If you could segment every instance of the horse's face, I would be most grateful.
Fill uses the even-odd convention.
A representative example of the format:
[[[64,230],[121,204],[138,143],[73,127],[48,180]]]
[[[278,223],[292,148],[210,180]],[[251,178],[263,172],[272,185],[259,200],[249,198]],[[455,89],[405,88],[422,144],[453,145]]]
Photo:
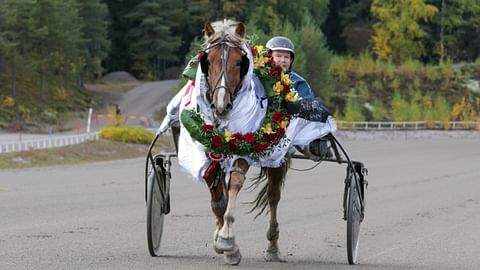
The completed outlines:
[[[249,61],[245,53],[241,47],[233,46],[228,42],[222,40],[210,46],[201,58],[202,71],[206,74],[208,86],[207,97],[211,107],[218,118],[225,118],[233,107],[233,101],[241,85],[243,78],[248,71]]]

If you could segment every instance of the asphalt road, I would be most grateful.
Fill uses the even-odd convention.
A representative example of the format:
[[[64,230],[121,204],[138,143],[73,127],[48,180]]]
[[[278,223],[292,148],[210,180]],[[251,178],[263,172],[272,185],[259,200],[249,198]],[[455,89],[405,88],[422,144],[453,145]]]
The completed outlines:
[[[233,267],[224,265],[222,257],[214,253],[211,243],[214,220],[209,208],[209,196],[205,186],[192,183],[181,171],[174,161],[172,191],[172,212],[167,216],[162,245],[164,257],[151,258],[147,252],[143,175],[144,159],[137,159],[73,166],[42,168],[0,172],[0,269],[281,269],[480,269],[480,168],[480,136],[465,138],[414,138],[407,136],[394,138],[343,140],[344,145],[353,158],[365,162],[369,170],[366,219],[362,224],[358,266],[347,265],[345,223],[341,218],[344,165],[322,163],[312,171],[302,172],[290,171],[279,207],[280,247],[289,263],[268,263],[263,260],[266,238],[267,218],[262,216],[253,221],[253,215],[246,214],[247,206],[240,203],[235,224],[236,238],[243,255],[241,266]],[[305,161],[295,161],[292,166],[298,169],[310,167],[314,163]],[[243,189],[238,200],[244,202],[250,200],[254,195]]]

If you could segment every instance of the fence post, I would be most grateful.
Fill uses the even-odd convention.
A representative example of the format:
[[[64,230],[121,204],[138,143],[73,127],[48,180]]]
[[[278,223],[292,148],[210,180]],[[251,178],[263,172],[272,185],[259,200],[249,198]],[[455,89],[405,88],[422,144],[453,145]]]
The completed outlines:
[[[89,133],[90,133],[91,124],[91,120],[93,112],[93,109],[91,108],[89,108],[89,110],[87,122],[87,128],[86,132]]]

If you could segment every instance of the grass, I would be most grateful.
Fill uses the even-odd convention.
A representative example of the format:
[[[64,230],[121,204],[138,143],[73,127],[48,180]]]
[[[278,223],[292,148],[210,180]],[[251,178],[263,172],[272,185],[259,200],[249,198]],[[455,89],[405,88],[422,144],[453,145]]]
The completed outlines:
[[[77,164],[113,160],[127,159],[141,157],[146,157],[148,149],[148,145],[144,145],[123,143],[104,140],[97,140],[95,141],[66,147],[20,152],[0,154],[0,170],[9,169],[18,169],[35,167],[52,166]],[[154,153],[161,151],[172,151],[173,147],[173,143],[167,143],[162,140],[155,145]]]

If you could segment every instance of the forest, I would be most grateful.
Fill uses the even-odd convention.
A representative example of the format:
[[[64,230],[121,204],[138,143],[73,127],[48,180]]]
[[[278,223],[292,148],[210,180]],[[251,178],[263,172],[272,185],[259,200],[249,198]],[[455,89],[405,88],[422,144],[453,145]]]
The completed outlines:
[[[323,98],[335,113],[336,118],[350,121],[381,120],[409,121],[422,120],[461,121],[478,120],[480,108],[480,15],[480,0],[300,0],[296,1],[280,0],[86,0],[0,0],[0,127],[8,127],[12,121],[58,121],[60,115],[68,111],[91,106],[95,101],[83,88],[84,82],[91,82],[112,71],[126,71],[144,81],[177,78],[186,63],[202,45],[202,31],[204,22],[227,18],[245,22],[249,39],[256,44],[264,44],[271,36],[284,35],[292,39],[296,47],[294,70],[305,77],[317,95]]]

